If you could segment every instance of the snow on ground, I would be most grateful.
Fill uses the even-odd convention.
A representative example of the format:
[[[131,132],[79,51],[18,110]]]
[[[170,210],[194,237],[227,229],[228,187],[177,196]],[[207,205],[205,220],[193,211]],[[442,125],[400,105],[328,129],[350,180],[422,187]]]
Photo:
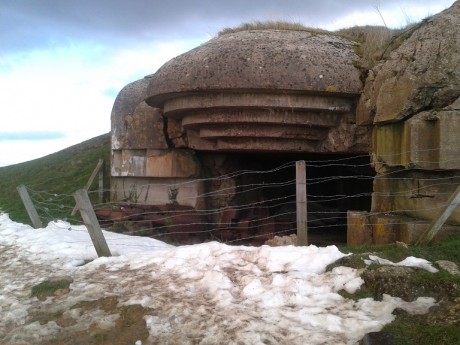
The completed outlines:
[[[337,292],[343,289],[350,293],[356,292],[363,282],[357,270],[345,267],[337,267],[325,273],[326,266],[344,256],[335,246],[323,247],[258,247],[230,246],[215,242],[196,245],[175,247],[153,239],[103,232],[114,257],[98,259],[85,226],[73,226],[63,221],[50,222],[46,228],[37,230],[10,220],[7,214],[0,214],[0,336],[0,344],[31,344],[52,339],[61,332],[85,330],[93,324],[109,329],[120,315],[108,315],[98,309],[84,313],[74,305],[82,301],[91,301],[110,296],[117,296],[120,305],[139,304],[152,310],[151,314],[144,317],[150,336],[145,343],[172,344],[306,344],[355,344],[368,332],[379,330],[394,319],[392,312],[396,307],[405,309],[410,313],[425,313],[435,302],[430,298],[421,298],[411,303],[386,295],[381,302],[366,298],[356,302],[342,297]],[[73,278],[69,293],[42,301],[30,297],[31,287],[49,278],[65,275]],[[41,324],[30,316],[38,310],[51,312],[65,309],[64,316],[78,320],[76,324],[60,326],[53,321]],[[420,265],[417,260],[406,264]]]

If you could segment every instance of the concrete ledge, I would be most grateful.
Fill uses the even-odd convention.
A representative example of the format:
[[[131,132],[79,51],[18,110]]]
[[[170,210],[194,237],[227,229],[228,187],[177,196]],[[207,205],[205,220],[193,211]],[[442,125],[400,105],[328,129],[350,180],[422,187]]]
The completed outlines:
[[[418,240],[419,238],[428,227],[431,222],[418,220],[410,217],[393,214],[381,215],[373,215],[365,211],[348,211],[347,216],[347,246],[354,246],[376,244],[391,244],[397,241],[411,244]],[[440,231],[434,238],[435,241],[442,240],[454,234],[460,235],[460,225],[445,224]]]

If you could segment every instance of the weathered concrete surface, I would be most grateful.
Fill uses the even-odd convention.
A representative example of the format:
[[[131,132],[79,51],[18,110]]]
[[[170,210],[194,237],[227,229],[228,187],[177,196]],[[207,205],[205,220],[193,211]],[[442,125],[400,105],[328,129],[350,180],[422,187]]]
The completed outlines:
[[[400,215],[406,215],[415,219],[430,221],[439,214],[440,211],[460,183],[460,173],[456,170],[441,171],[405,170],[407,171],[394,172],[388,175],[378,175],[374,180],[374,190],[372,202],[372,212],[388,213],[393,212]],[[460,226],[460,208],[457,208],[450,217],[446,223]]]
[[[338,125],[330,128],[326,138],[319,143],[317,150],[317,152],[332,153],[330,152],[339,153],[362,153],[366,154],[370,152],[371,148],[372,132],[372,128],[369,126],[358,126],[355,122],[355,117],[353,113],[348,113],[341,117]]]
[[[154,177],[176,178],[194,177],[196,178],[200,176],[200,164],[193,151],[184,149],[178,150],[112,150],[112,169],[111,176]]]
[[[384,125],[376,126],[374,130],[373,143],[373,150],[374,160],[377,165],[396,166],[403,166],[406,168],[414,168],[431,170],[440,169],[460,169],[460,160],[458,157],[460,150],[460,110],[456,110],[457,105],[455,103],[439,111],[426,111],[419,113],[406,121]]]
[[[153,150],[147,152],[145,174],[145,176],[158,177],[179,177],[183,178],[190,177],[188,178],[195,177],[196,178],[200,176],[200,164],[193,150]]]
[[[214,93],[196,94],[192,95],[184,94],[165,102],[163,109],[164,113],[169,117],[174,117],[175,114],[180,114],[191,109],[196,109],[235,108],[249,110],[248,108],[259,108],[287,109],[291,111],[312,111],[335,112],[341,113],[350,112],[354,103],[353,98],[340,96],[332,94],[328,95],[313,95],[302,93],[303,94],[278,93],[268,90],[264,93],[241,92],[232,91]]]
[[[369,213],[365,211],[347,211],[347,246],[356,246],[372,244],[373,242],[373,227],[370,223]]]
[[[396,41],[400,46],[391,53],[389,59],[378,65],[370,72],[357,107],[356,123],[361,124],[374,123],[372,150],[373,164],[378,174],[374,181],[374,187],[371,211],[377,214],[383,214],[374,223],[380,223],[374,230],[374,242],[391,242],[395,238],[405,242],[413,242],[436,216],[460,183],[460,98],[460,2],[457,1],[448,9],[416,25]],[[456,232],[460,227],[460,209],[456,209],[443,228],[452,227]],[[384,217],[396,217],[396,222],[386,219]]]
[[[111,171],[111,177],[118,176],[145,176],[145,164],[146,150],[112,150]]]
[[[401,242],[409,244],[416,242],[429,226],[430,222],[416,219],[402,215],[390,214],[381,214],[377,215],[363,211],[348,211],[347,245],[352,246],[375,244],[388,244],[397,242]],[[460,234],[460,226],[456,225],[444,225],[439,233],[437,233],[434,239],[436,241],[445,239],[450,236],[456,234]]]
[[[149,96],[147,103],[153,106],[159,106],[177,93],[216,90],[295,90],[331,93],[359,94],[362,88],[359,70],[353,66],[353,62],[359,59],[354,52],[354,43],[336,36],[298,31],[276,30],[260,30],[258,31],[243,31],[216,37],[194,49],[171,60],[164,65],[152,76],[147,92]]]
[[[114,103],[112,110],[111,119],[112,149],[144,149],[149,148],[164,149],[168,148],[163,131],[163,118],[160,109],[150,107],[144,102],[146,89],[148,84],[148,78],[143,78],[127,85],[120,91]]]
[[[164,117],[168,119],[167,130],[170,144],[202,151],[291,152],[368,152],[370,147],[370,131],[366,128],[356,129],[354,111],[357,96],[362,88],[359,71],[353,63],[360,58],[354,53],[354,43],[335,36],[301,31],[277,30],[255,30],[238,32],[218,37],[168,62],[149,78],[146,102],[153,107],[161,107]]]
[[[239,124],[243,125],[252,124],[272,124],[293,125],[301,127],[333,127],[338,126],[341,118],[343,114],[334,112],[320,111],[294,111],[283,109],[269,109],[265,108],[255,109],[237,109],[201,109],[199,113],[194,113],[184,116],[182,120],[182,127],[194,129],[199,128],[207,124],[212,125],[232,125]]]
[[[407,39],[403,40],[400,46],[390,54],[390,58],[379,65],[370,73],[358,106],[357,113],[358,123],[369,123],[371,118],[377,124],[399,121],[427,109],[440,109],[451,103],[460,96],[460,2],[456,1],[450,8],[417,25],[406,33]]]
[[[202,196],[204,192],[204,186],[203,182],[195,179],[185,178],[161,178],[139,177],[116,177],[112,176],[111,183],[111,201],[116,202],[124,202],[145,204],[152,205],[163,205],[176,202],[180,205],[190,206],[199,209],[203,209],[204,203]],[[175,185],[175,188],[170,187]]]

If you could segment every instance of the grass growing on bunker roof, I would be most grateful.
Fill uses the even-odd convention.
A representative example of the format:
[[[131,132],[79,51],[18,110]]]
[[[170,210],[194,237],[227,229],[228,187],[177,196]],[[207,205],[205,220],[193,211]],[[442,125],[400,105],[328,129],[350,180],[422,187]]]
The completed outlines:
[[[388,58],[390,52],[396,49],[404,40],[410,36],[415,29],[419,27],[421,23],[409,23],[405,28],[394,29],[383,26],[356,26],[335,31],[330,31],[318,28],[309,27],[299,22],[277,21],[256,21],[252,22],[245,22],[235,27],[227,27],[219,31],[217,37],[224,35],[244,31],[271,30],[282,30],[308,32],[314,34],[322,34],[336,36],[347,39],[356,43],[355,52],[361,59],[355,66],[366,70],[372,69],[379,61]]]
[[[255,21],[253,22],[246,22],[232,28],[228,27],[223,29],[218,32],[217,36],[244,31],[261,30],[280,30],[297,31],[301,31],[315,33],[331,33],[329,31],[317,28],[308,27],[298,22],[278,21]]]

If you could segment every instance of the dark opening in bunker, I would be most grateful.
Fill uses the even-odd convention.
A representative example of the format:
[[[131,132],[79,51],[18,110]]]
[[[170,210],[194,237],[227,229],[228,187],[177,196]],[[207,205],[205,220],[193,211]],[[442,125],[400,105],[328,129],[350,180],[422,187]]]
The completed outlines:
[[[296,161],[303,160],[306,164],[306,174],[308,234],[309,243],[317,245],[345,244],[347,239],[347,210],[360,210],[369,211],[371,206],[372,180],[375,173],[370,164],[370,155],[320,154],[285,154],[213,153],[197,152],[199,158],[211,179],[207,186],[207,208],[211,210],[222,210],[213,214],[212,222],[220,229],[215,234],[217,239],[227,243],[244,244],[261,244],[273,235],[286,236],[296,233]]]

